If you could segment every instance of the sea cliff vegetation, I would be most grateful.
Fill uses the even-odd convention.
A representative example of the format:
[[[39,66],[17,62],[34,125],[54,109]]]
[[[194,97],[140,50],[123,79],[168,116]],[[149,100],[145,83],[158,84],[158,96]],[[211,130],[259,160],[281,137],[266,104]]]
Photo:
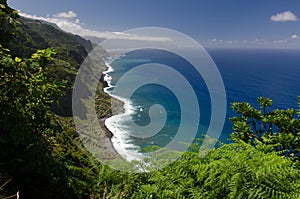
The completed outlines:
[[[75,129],[69,103],[73,82],[78,68],[93,46],[90,42],[71,34],[63,32],[49,24],[39,21],[22,18],[18,17],[18,12],[8,6],[6,0],[0,0],[0,160],[0,198],[32,198],[198,198],[300,198],[300,168],[299,161],[300,111],[295,109],[279,110],[273,109],[271,99],[265,98],[258,98],[258,109],[245,102],[237,102],[232,104],[232,109],[236,112],[236,116],[232,118],[233,126],[232,139],[234,143],[222,145],[218,148],[209,151],[206,157],[199,157],[199,145],[195,144],[176,161],[165,168],[147,173],[126,173],[113,170],[95,160],[92,155],[88,153],[77,139],[78,136]],[[99,117],[105,117],[111,114],[109,108],[110,99],[102,90],[103,84],[99,84],[97,107]]]

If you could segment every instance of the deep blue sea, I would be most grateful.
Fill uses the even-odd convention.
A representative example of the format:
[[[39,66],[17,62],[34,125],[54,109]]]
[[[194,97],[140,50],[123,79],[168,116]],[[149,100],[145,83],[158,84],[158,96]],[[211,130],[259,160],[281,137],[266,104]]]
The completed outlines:
[[[297,108],[297,96],[300,95],[300,50],[272,49],[206,49],[216,65],[222,77],[225,86],[227,101],[227,111],[225,123],[222,133],[218,140],[225,142],[230,142],[229,138],[232,131],[232,125],[228,118],[235,116],[230,108],[231,102],[248,102],[257,107],[257,98],[261,96],[272,98],[274,108],[285,108],[292,107]],[[172,90],[164,86],[156,84],[150,84],[139,87],[130,98],[124,99],[124,96],[116,96],[125,102],[126,113],[118,116],[114,116],[106,121],[106,125],[115,135],[112,141],[117,151],[129,159],[133,159],[134,156],[139,156],[142,148],[153,145],[164,146],[170,142],[175,136],[181,120],[180,104]],[[133,51],[109,63],[111,67],[107,74],[107,78],[111,87],[106,90],[110,95],[117,95],[113,91],[116,84],[121,77],[128,71],[142,64],[151,63],[158,63],[170,66],[176,70],[187,79],[195,92],[199,103],[201,117],[197,134],[199,136],[207,131],[210,120],[211,101],[207,87],[201,76],[195,70],[186,60],[171,53],[159,50],[147,50]],[[149,108],[155,104],[159,104],[164,108],[167,113],[167,118],[163,128],[153,136],[144,138],[135,137],[131,135],[136,131],[135,125],[131,125],[131,121],[140,126],[145,126],[152,122],[149,116]],[[139,78],[144,78],[149,74],[145,73],[132,75],[128,84],[129,87],[134,85]],[[157,113],[154,117],[161,118],[160,113],[164,114],[163,110]],[[165,77],[170,79],[175,78],[166,74]],[[191,113],[195,107],[190,107]],[[155,66],[152,71],[155,73]]]

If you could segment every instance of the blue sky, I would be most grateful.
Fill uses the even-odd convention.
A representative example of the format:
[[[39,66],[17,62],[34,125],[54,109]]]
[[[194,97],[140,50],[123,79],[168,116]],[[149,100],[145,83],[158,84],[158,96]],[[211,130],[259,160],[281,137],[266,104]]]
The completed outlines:
[[[80,26],[80,28],[100,32],[121,32],[128,29],[148,26],[169,28],[183,33],[195,39],[205,46],[215,47],[258,47],[291,48],[300,47],[300,0],[191,0],[187,1],[179,0],[155,0],[151,1],[129,0],[124,1],[108,0],[85,0],[87,1],[71,0],[9,0],[9,5],[14,8],[19,10],[26,16],[34,17],[44,19],[59,23],[65,30],[76,33],[76,27]],[[74,23],[73,25],[65,23]]]

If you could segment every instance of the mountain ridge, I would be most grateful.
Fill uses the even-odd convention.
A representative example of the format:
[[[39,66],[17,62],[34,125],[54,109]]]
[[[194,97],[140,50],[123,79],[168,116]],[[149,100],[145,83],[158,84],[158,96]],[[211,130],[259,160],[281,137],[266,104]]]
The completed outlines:
[[[52,111],[61,116],[70,117],[72,116],[72,92],[73,86],[77,72],[84,60],[93,49],[96,46],[91,41],[77,35],[61,30],[57,25],[44,21],[22,17],[19,17],[20,24],[16,34],[15,41],[11,43],[11,50],[13,55],[20,57],[27,57],[36,52],[36,50],[41,49],[51,48],[55,49],[57,53],[55,56],[55,67],[50,68],[49,75],[55,81],[59,81],[64,80],[66,84],[65,95],[60,100],[58,105],[53,104]],[[96,48],[101,49],[101,56],[106,57],[106,51],[99,46]],[[105,64],[103,60],[100,60],[100,64],[104,66]],[[105,84],[103,80],[101,84]]]

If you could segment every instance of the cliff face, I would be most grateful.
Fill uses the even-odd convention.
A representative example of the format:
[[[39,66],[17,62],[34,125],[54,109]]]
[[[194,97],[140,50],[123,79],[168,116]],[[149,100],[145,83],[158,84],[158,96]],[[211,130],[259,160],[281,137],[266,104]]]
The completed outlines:
[[[54,24],[42,21],[21,17],[20,20],[21,23],[17,33],[15,41],[11,43],[12,54],[21,57],[27,57],[36,52],[38,49],[53,48],[57,51],[57,55],[55,57],[55,63],[49,71],[49,77],[54,80],[61,81],[65,81],[66,85],[65,92],[65,96],[61,98],[59,105],[53,105],[52,110],[57,114],[63,116],[72,116],[72,90],[77,71],[82,63],[94,46],[91,41],[85,39],[77,35],[65,32],[61,30]],[[103,54],[107,53],[103,48]],[[104,61],[98,64],[104,64]]]

